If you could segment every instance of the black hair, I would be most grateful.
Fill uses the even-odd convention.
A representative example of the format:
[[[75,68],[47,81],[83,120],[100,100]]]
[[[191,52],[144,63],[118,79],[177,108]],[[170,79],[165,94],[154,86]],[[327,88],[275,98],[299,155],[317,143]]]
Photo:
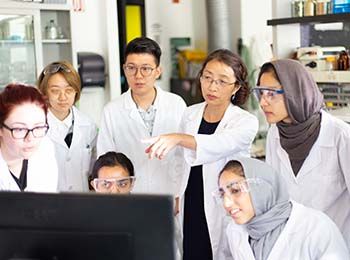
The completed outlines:
[[[226,164],[220,172],[218,176],[218,184],[220,179],[220,178],[223,173],[223,172],[228,171],[234,172],[234,173],[239,175],[240,176],[244,177],[245,176],[242,164],[239,161],[235,160],[231,160],[226,163]]]
[[[146,37],[138,37],[129,42],[126,47],[124,55],[126,61],[128,55],[131,54],[149,54],[153,56],[155,60],[156,65],[159,66],[160,62],[161,52],[160,45],[159,47],[158,43],[151,39]]]
[[[258,87],[260,84],[260,80],[261,76],[265,73],[272,73],[278,82],[280,82],[280,81],[275,68],[271,62],[266,62],[268,63],[264,63],[261,68],[258,76],[257,83]]]
[[[230,67],[231,67],[233,71],[236,78],[236,85],[240,86],[240,89],[236,92],[235,97],[233,101],[230,102],[235,105],[242,105],[246,102],[248,98],[250,93],[248,81],[247,76],[248,78],[248,72],[246,66],[239,56],[227,49],[218,49],[209,54],[204,62],[200,71],[197,77],[197,83],[199,87],[201,87],[200,78],[206,66],[210,61],[215,60],[225,64]]]
[[[134,176],[134,168],[132,163],[128,157],[122,153],[119,153],[111,151],[102,155],[98,158],[94,164],[92,171],[92,172],[89,179],[92,180],[96,178],[98,178],[98,173],[101,168],[106,166],[109,167],[120,166],[122,167],[128,172],[129,176]]]

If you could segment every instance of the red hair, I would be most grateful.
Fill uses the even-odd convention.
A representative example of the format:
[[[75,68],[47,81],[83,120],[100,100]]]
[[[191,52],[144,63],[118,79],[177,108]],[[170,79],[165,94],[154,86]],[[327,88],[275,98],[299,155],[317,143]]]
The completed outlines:
[[[0,94],[0,124],[2,125],[14,108],[25,103],[31,103],[35,104],[41,108],[42,108],[46,116],[48,110],[47,105],[45,100],[41,94],[36,88],[32,86],[19,83],[13,83],[6,86],[4,90]]]

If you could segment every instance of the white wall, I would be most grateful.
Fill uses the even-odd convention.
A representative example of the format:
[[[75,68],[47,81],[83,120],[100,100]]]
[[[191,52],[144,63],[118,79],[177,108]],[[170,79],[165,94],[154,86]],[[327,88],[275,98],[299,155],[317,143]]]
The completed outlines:
[[[173,3],[169,0],[145,0],[146,26],[146,35],[159,43],[162,50],[161,65],[163,69],[162,78],[155,83],[165,90],[169,90],[170,88],[171,67],[170,46],[170,38],[175,37],[188,37],[193,38],[193,13],[192,1],[180,0],[180,3]]]
[[[272,30],[271,26],[267,26],[267,20],[272,19],[272,4],[271,0],[241,0],[241,32],[242,32],[241,36],[244,44],[249,44],[252,38],[257,35],[268,37],[270,42],[272,42]]]
[[[72,31],[74,35],[74,41],[76,52],[93,52],[102,55],[105,61],[106,67],[106,81],[105,90],[99,87],[95,88],[87,88],[83,89],[82,96],[79,105],[80,110],[92,117],[98,125],[100,121],[100,117],[104,104],[120,94],[119,56],[117,20],[117,12],[116,1],[106,0],[84,0],[85,10],[81,12],[73,12],[72,19]]]

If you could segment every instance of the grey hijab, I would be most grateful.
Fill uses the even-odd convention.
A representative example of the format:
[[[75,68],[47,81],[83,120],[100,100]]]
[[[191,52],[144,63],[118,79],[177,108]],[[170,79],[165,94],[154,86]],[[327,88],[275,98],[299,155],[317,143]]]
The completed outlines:
[[[250,237],[250,245],[253,251],[256,260],[263,260],[267,259],[272,249],[285,226],[290,216],[292,208],[288,191],[287,186],[281,174],[274,171],[270,166],[263,162],[252,158],[243,158],[238,161],[242,164],[244,173],[246,178],[257,178],[261,181],[259,183],[250,185],[250,194],[255,212],[255,217],[245,225],[245,226]]]
[[[317,139],[320,131],[321,115],[320,111],[323,105],[323,96],[318,87],[311,74],[307,71],[303,65],[296,61],[288,59],[272,61],[271,62],[282,86],[285,92],[284,96],[287,110],[292,122],[291,124],[285,123],[281,121],[277,125],[279,131],[281,146],[285,149],[289,156],[292,168],[295,175],[298,173],[302,165],[309,153],[313,145]]]

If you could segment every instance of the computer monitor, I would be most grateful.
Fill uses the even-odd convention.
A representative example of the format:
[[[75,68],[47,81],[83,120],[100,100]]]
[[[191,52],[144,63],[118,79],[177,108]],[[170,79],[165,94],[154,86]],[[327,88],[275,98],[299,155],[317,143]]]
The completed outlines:
[[[173,217],[173,204],[171,196],[143,195],[120,195],[88,194],[59,194],[0,192],[0,260],[79,260],[91,259],[98,260],[174,260]]]

